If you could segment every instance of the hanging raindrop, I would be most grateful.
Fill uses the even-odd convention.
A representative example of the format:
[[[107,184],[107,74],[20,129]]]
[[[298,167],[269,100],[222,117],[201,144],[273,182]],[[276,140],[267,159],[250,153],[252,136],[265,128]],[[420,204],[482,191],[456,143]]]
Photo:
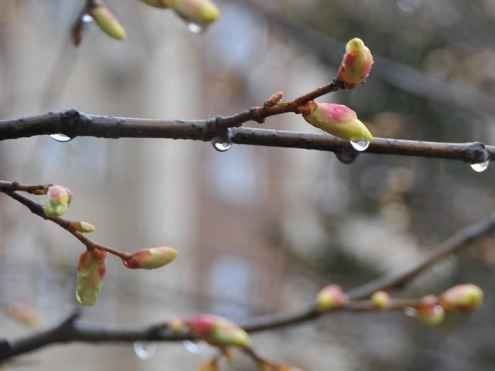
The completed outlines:
[[[135,342],[133,346],[134,347],[134,351],[137,357],[142,360],[147,360],[151,358],[155,355],[156,351],[156,344],[147,342]]]
[[[358,141],[350,141],[350,143],[355,150],[359,152],[363,152],[364,151],[369,147],[370,143],[369,141],[364,140],[360,140]]]
[[[406,309],[405,307],[404,314],[408,317],[416,317],[416,313],[417,313],[416,309],[412,307],[407,307]]]
[[[64,134],[60,134],[60,133],[58,134],[51,134],[50,137],[54,140],[58,142],[68,142],[74,139]]]
[[[88,14],[84,14],[82,17],[82,22],[85,23],[89,23],[93,21],[93,17],[92,17]]]
[[[219,152],[225,152],[232,148],[232,141],[231,143],[228,139],[221,137],[220,137],[213,138],[212,143],[212,144],[215,150],[216,150]]]
[[[485,161],[480,163],[476,163],[470,164],[471,169],[476,172],[479,173],[484,172],[489,167],[490,161],[491,160],[487,160]]]
[[[194,23],[190,22],[192,23],[188,23],[187,27],[189,31],[195,34],[197,34],[201,33],[204,29],[201,25]]]
[[[198,343],[191,341],[184,341],[183,343],[184,347],[187,351],[191,353],[196,354],[200,352],[200,347]]]

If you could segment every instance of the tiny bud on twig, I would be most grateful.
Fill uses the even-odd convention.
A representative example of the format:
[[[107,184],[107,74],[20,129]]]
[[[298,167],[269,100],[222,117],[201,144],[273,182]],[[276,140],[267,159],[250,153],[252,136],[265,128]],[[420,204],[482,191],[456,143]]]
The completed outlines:
[[[348,297],[343,291],[341,287],[337,285],[329,285],[325,287],[318,293],[315,305],[316,305],[316,309],[320,312],[323,312],[341,307],[348,302]]]

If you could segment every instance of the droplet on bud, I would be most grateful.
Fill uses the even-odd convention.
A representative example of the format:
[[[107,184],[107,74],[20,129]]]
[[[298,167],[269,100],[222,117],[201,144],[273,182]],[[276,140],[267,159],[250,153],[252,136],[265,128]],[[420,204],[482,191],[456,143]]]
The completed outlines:
[[[490,162],[490,160],[486,160],[486,161],[480,163],[476,163],[470,164],[471,169],[476,172],[479,173],[481,173],[488,169]]]
[[[198,24],[192,22],[188,24],[187,27],[189,31],[195,34],[197,34],[201,33],[204,29],[203,27]]]
[[[51,134],[50,137],[54,140],[58,142],[64,143],[62,142],[68,142],[74,139],[64,134],[57,133],[59,134]]]
[[[225,138],[217,137],[212,140],[212,144],[215,150],[216,150],[219,152],[225,152],[232,148],[232,142],[231,142]]]
[[[93,21],[93,17],[92,17],[88,14],[84,14],[81,19],[83,23],[91,23]]]
[[[195,354],[197,354],[201,352],[200,345],[196,342],[191,341],[187,340],[188,341],[184,341],[183,344],[184,348],[189,352]]]
[[[156,353],[157,347],[156,349],[156,344],[147,342],[135,342],[133,345],[134,351],[137,357],[142,360],[147,360],[153,357]]]
[[[359,140],[357,141],[350,141],[351,146],[357,151],[359,152],[363,152],[364,151],[369,147],[370,143],[369,141],[363,140]]]

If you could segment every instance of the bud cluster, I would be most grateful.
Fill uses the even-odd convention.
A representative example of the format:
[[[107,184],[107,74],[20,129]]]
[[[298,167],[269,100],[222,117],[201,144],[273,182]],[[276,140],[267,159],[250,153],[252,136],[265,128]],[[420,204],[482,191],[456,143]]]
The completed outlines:
[[[47,199],[43,206],[44,214],[49,217],[58,217],[63,215],[67,210],[71,202],[72,195],[69,189],[60,185],[53,185],[48,188],[47,193]]]

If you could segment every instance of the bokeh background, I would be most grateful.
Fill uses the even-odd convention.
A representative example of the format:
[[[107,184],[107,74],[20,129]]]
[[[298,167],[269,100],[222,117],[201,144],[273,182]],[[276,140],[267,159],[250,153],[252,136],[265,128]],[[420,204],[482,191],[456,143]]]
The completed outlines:
[[[98,227],[94,240],[124,250],[167,244],[179,249],[179,259],[166,269],[148,272],[125,271],[117,260],[109,259],[109,271],[98,305],[84,311],[83,322],[131,327],[201,312],[212,312],[239,321],[258,315],[295,311],[310,303],[321,286],[334,281],[349,289],[380,276],[405,269],[423,257],[430,248],[464,226],[489,216],[494,206],[494,169],[477,174],[464,162],[362,154],[351,166],[340,163],[333,154],[306,150],[236,146],[224,153],[217,153],[210,143],[166,140],[109,140],[80,138],[61,144],[47,137],[0,142],[0,178],[28,183],[59,183],[70,187],[75,196],[68,218],[92,221]],[[135,0],[106,1],[125,26],[129,37],[125,42],[112,41],[91,24],[78,50],[68,43],[70,26],[79,11],[83,1],[53,0],[3,0],[0,18],[0,117],[4,119],[69,108],[95,113],[156,118],[200,118],[232,113],[258,104],[278,89],[292,98],[329,82],[335,74],[345,41],[354,36],[363,38],[376,57],[375,70],[366,86],[321,98],[351,105],[377,136],[423,140],[495,142],[495,46],[495,0],[322,0],[218,1],[223,17],[204,34],[194,34],[172,13],[150,8]],[[481,311],[450,320],[440,328],[430,329],[400,314],[331,315],[311,324],[255,335],[255,345],[267,357],[312,370],[493,370],[495,363],[493,280],[495,258],[494,239],[485,239],[469,252],[450,259],[416,281],[403,296],[417,296],[443,290],[459,282],[472,282],[484,287],[487,299]],[[15,338],[32,332],[7,315],[9,306],[22,304],[34,308],[44,327],[56,324],[75,307],[74,290],[77,258],[83,246],[55,226],[48,224],[8,198],[0,196],[0,338]],[[212,353],[207,347],[190,344],[144,344],[144,359],[137,356],[133,345],[73,345],[52,347],[17,360],[5,366],[9,370],[116,370],[193,370]],[[294,114],[268,119],[265,127],[315,131]],[[240,357],[233,367],[241,371],[254,369],[250,361]],[[143,344],[136,345],[142,357]]]

